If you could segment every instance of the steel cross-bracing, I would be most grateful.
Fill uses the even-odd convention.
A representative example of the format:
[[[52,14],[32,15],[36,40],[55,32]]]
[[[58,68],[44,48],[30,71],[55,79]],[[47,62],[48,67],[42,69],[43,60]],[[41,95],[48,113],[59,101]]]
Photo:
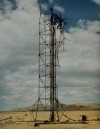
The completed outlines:
[[[35,104],[36,115],[35,120],[37,119],[37,115],[38,111],[43,110],[50,111],[50,113],[49,120],[52,122],[61,120],[60,119],[60,113],[59,113],[61,109],[58,98],[58,89],[57,76],[57,72],[59,68],[59,59],[58,54],[60,50],[64,43],[64,30],[65,22],[62,18],[60,14],[58,14],[54,13],[53,9],[50,9],[50,11],[46,13],[42,13],[40,14],[39,23],[39,76],[38,95],[38,99]]]

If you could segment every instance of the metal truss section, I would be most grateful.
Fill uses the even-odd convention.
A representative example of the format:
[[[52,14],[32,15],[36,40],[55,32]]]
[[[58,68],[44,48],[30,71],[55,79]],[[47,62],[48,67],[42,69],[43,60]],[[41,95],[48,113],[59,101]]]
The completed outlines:
[[[38,99],[36,102],[34,107],[36,111],[36,116],[35,121],[37,118],[37,112],[40,110],[45,110],[50,111],[50,113],[49,120],[53,122],[55,121],[59,121],[60,118],[59,113],[61,109],[61,107],[58,100],[58,91],[57,76],[57,72],[59,65],[59,59],[58,54],[62,47],[64,43],[64,29],[65,23],[60,14],[55,14],[52,9],[49,12],[41,14],[40,16],[39,23],[39,76],[38,95]]]

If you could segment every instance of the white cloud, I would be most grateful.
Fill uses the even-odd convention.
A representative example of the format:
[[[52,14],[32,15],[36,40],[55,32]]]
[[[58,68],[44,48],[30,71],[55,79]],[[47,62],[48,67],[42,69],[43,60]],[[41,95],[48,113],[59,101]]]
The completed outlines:
[[[0,64],[2,64],[5,59],[8,59],[14,55],[15,55],[15,59],[16,58],[19,56],[18,53],[19,50],[22,54],[23,52],[23,62],[25,58],[24,53],[26,53],[26,51],[30,53],[29,50],[30,48],[34,47],[33,42],[33,37],[34,39],[35,38],[34,43],[37,47],[37,40],[39,39],[36,39],[38,32],[37,28],[38,24],[38,16],[39,12],[38,8],[35,3],[34,5],[35,0],[32,5],[32,1],[26,1],[25,3],[25,0],[23,1],[17,1],[18,7],[18,9],[10,12],[10,19],[7,18],[7,17],[1,22],[0,27],[1,28],[0,31],[0,51],[1,49],[0,60],[1,58]],[[28,46],[30,43],[31,47],[29,48]],[[3,15],[6,16],[6,15],[7,14]],[[34,35],[34,37],[32,36]],[[6,62],[7,64],[7,61]]]
[[[0,13],[0,17],[2,18],[2,21],[0,21],[0,77],[1,75],[0,82],[0,98],[1,96],[0,104],[2,101],[2,109],[12,108],[14,106],[19,105],[23,105],[27,104],[31,105],[35,99],[37,95],[36,93],[38,80],[37,79],[38,76],[36,72],[38,70],[34,67],[37,65],[38,61],[38,27],[39,11],[38,7],[37,0],[31,1],[33,0],[16,0],[17,8],[16,10],[12,10],[12,3],[6,0],[4,6],[5,13]],[[8,99],[5,98],[9,98],[9,103],[12,103],[9,105],[7,105]],[[26,100],[22,101],[24,97]],[[12,101],[16,103],[13,105]],[[6,97],[1,97],[4,96]]]
[[[9,18],[10,13],[12,8],[12,5],[10,1],[6,0],[4,0],[5,7],[4,10],[6,13],[6,15],[5,16]]]
[[[53,0],[49,0],[49,3],[53,3],[55,1]]]
[[[22,67],[20,66],[17,70],[13,72],[11,71],[7,72],[7,71],[6,69],[6,73],[4,77],[4,84],[2,88],[2,90],[0,86],[0,88],[2,91],[3,95],[0,97],[0,99],[1,97],[0,102],[5,104],[6,105],[2,108],[5,108],[2,110],[16,108],[16,105],[20,107],[23,106],[25,106],[33,104],[34,101],[35,103],[37,96],[37,90],[38,86],[37,88],[38,83],[37,66],[30,65],[30,66],[28,65],[26,66],[22,66]],[[10,105],[8,107],[8,103],[9,101]],[[7,95],[6,93],[7,90]],[[14,102],[14,106],[13,104]]]
[[[49,3],[54,3],[60,0],[49,0]]]
[[[90,33],[95,32],[93,33],[98,32],[99,32],[99,30],[100,22],[98,21],[93,21],[93,22],[85,20],[86,19],[82,20],[80,19],[77,25],[78,27],[84,30],[88,30],[88,33],[90,30]]]
[[[41,9],[44,11],[48,11],[48,4],[44,3],[46,4],[42,3],[44,4],[41,3]]]
[[[60,13],[64,13],[65,11],[63,7],[61,6],[55,5],[54,8],[56,10],[60,12]]]
[[[98,96],[99,92],[97,93],[96,91],[93,95],[92,91],[94,91],[94,88],[97,92],[98,90],[98,85],[100,84],[99,77],[99,70],[100,68],[99,63],[100,65],[99,57],[100,39],[99,30],[100,22],[98,21],[79,20],[77,27],[71,27],[69,30],[68,34],[65,33],[65,36],[69,36],[71,40],[72,41],[65,41],[65,52],[63,53],[63,57],[61,54],[60,57],[61,72],[60,83],[60,87],[59,85],[60,91],[59,96],[63,96],[61,100],[64,102],[64,97],[66,96],[67,98],[66,103],[86,102],[97,102],[95,101],[99,102]],[[75,93],[75,95],[71,97],[71,94],[69,94],[70,92],[74,90],[74,88],[77,93]],[[62,94],[63,91],[65,91],[63,95]],[[62,87],[64,86],[65,88]]]
[[[100,0],[92,0],[94,3],[95,1],[95,3],[100,5]]]

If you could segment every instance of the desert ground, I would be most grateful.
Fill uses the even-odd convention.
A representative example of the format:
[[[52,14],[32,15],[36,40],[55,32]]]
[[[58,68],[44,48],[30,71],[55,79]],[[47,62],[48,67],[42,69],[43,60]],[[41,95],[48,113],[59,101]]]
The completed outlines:
[[[0,112],[0,128],[3,129],[36,129],[34,128],[41,129],[100,129],[100,111],[67,111],[63,113],[66,115],[64,116],[61,115],[60,122],[65,122],[63,123],[59,123],[57,124],[53,123],[39,124],[38,126],[34,127],[34,124],[37,122],[33,122],[33,118],[35,115],[35,113],[31,114],[30,112]],[[48,120],[49,114],[49,112],[39,112],[38,115],[38,120]],[[86,115],[87,117],[87,121],[84,125],[81,121],[81,117],[82,115]],[[65,116],[68,116],[70,119],[68,123],[68,118],[66,117]]]

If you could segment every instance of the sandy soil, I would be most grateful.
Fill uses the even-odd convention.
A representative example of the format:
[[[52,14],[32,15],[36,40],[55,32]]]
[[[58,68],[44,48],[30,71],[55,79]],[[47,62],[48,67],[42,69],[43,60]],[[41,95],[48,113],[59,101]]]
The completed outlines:
[[[53,124],[55,123],[49,124],[41,124],[38,126],[34,127],[34,122],[32,122],[33,120],[33,118],[30,112],[1,112],[0,115],[0,128],[3,129],[36,129],[34,128],[41,129],[100,129],[100,111],[67,111],[63,113],[68,116],[68,117],[72,119],[71,121],[70,119],[71,123],[67,123],[67,122],[63,124]],[[39,112],[38,115],[38,119],[41,120],[48,120],[49,114],[49,112]],[[81,115],[86,115],[88,120],[86,124],[79,123],[79,121],[81,121]],[[61,117],[61,122],[64,121],[69,120],[66,117],[62,116]],[[33,114],[34,116],[36,115],[34,114]],[[73,121],[74,120],[76,121]]]

